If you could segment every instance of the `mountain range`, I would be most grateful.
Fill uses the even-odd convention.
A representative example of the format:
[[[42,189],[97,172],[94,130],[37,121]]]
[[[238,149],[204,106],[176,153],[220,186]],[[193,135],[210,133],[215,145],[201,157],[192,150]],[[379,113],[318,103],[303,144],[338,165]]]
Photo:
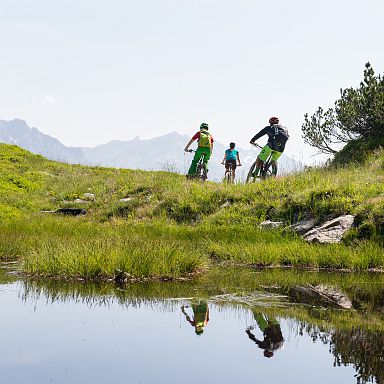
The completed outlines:
[[[161,136],[144,140],[137,137],[131,140],[125,141],[114,140],[95,147],[67,147],[58,140],[41,132],[37,128],[29,127],[25,121],[20,119],[15,119],[10,121],[0,120],[0,142],[17,145],[34,153],[40,154],[49,159],[76,164],[104,166],[122,168],[168,171],[182,173],[186,173],[193,155],[182,151],[191,137],[174,132]],[[216,141],[213,154],[209,163],[209,179],[218,181],[223,177],[224,169],[221,163],[226,147]],[[239,178],[243,179],[250,166],[259,152],[254,149],[244,149],[238,148],[243,166],[238,172]],[[279,163],[279,173],[288,173],[303,169],[303,164],[288,157],[283,154]]]

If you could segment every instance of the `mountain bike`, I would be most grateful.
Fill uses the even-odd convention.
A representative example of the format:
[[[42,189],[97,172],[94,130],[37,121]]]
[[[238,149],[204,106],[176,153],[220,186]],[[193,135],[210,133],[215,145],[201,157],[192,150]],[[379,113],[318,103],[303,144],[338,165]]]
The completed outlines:
[[[233,168],[233,164],[231,163],[228,164],[228,169],[226,169],[225,174],[225,181],[230,183],[234,181]]]
[[[230,183],[234,182],[235,175],[235,171],[233,167],[233,163],[229,163],[228,165],[228,169],[226,169],[224,179],[225,182],[229,182]],[[237,166],[241,166],[240,164]]]
[[[207,169],[206,165],[203,160],[205,155],[203,154],[202,154],[197,164],[196,170],[195,174],[190,176],[190,178],[194,178],[203,180],[203,181],[207,179]],[[195,150],[189,149],[188,152],[193,153],[191,152],[196,152]]]
[[[272,153],[271,153],[263,164],[259,175],[255,175],[256,164],[257,158],[255,161],[251,166],[249,171],[247,175],[246,181],[247,183],[254,182],[258,179],[258,178],[263,180],[267,178],[272,176],[271,161]],[[258,145],[254,144],[253,145],[258,148],[262,149],[262,147]]]

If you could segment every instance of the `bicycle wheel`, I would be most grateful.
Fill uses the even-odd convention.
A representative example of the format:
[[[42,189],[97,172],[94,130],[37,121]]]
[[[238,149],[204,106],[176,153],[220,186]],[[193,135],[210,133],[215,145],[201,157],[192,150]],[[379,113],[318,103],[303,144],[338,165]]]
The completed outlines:
[[[198,164],[197,166],[196,175],[195,173],[195,178],[203,180],[203,181],[207,179],[207,170],[206,166],[201,159]]]
[[[225,179],[227,182],[231,182],[233,181],[232,178],[232,164],[229,164],[228,169],[227,171],[226,169],[226,175]]]
[[[261,170],[261,175],[262,179],[264,179],[268,178],[272,176],[271,162],[270,159],[266,159],[268,160],[263,164],[262,172]]]
[[[202,178],[203,171],[203,167],[202,163],[199,162],[197,166],[195,177],[199,179]]]
[[[202,167],[203,169],[202,175],[201,177],[203,181],[207,179],[207,168],[205,164],[204,163]]]
[[[252,182],[256,180],[256,178],[253,174],[255,170],[256,166],[256,162],[254,162],[251,166],[249,171],[247,175],[246,182],[247,183]]]

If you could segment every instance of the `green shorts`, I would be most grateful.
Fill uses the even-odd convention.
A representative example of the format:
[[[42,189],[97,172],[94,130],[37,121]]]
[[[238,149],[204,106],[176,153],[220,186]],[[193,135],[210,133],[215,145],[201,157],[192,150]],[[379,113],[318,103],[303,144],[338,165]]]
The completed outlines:
[[[276,162],[282,154],[282,152],[279,152],[271,149],[268,145],[268,144],[264,146],[258,156],[258,157],[261,161],[265,162],[270,154],[272,153],[271,160],[271,161]]]

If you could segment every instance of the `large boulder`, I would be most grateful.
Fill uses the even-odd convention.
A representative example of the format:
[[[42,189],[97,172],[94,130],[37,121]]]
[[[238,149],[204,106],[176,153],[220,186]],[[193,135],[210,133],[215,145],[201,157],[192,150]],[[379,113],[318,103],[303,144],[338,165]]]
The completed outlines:
[[[321,225],[310,230],[303,235],[303,237],[306,241],[316,243],[339,243],[347,231],[352,228],[354,221],[354,215],[344,215],[328,221]]]

